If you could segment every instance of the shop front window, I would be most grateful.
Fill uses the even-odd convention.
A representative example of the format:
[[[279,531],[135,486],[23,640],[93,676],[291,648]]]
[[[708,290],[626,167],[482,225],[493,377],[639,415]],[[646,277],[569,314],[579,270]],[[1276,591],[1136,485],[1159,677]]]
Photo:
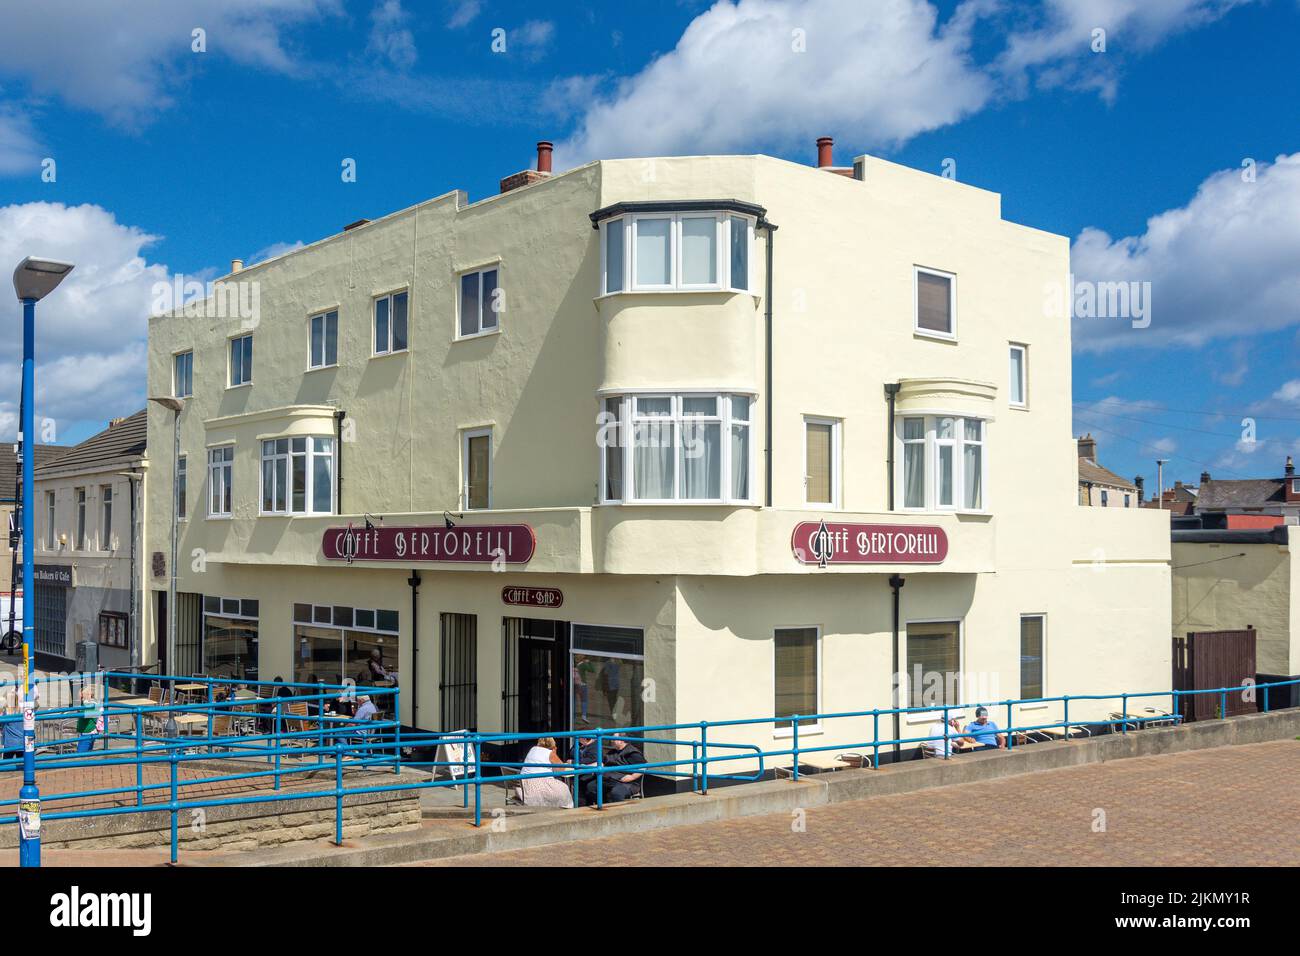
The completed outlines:
[[[203,647],[203,672],[210,677],[245,680],[256,680],[258,676],[258,601],[205,595],[203,599],[204,614]]]
[[[356,685],[358,695],[367,687],[394,688],[398,686],[398,615],[397,611],[326,605],[294,604],[294,682],[307,684]],[[396,695],[385,693],[372,696],[381,714],[392,716]]]
[[[571,722],[576,729],[629,727],[644,725],[643,691],[645,675],[643,631],[638,628],[616,627],[574,624],[572,628],[572,679]]]

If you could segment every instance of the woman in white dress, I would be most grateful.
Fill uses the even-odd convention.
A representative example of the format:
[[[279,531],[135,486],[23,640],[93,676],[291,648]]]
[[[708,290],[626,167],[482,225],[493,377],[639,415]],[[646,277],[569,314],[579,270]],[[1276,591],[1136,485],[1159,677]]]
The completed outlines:
[[[548,773],[555,765],[563,765],[564,761],[558,756],[555,739],[548,737],[538,739],[526,756],[524,765],[521,769],[522,778],[520,782],[524,805],[531,806],[573,808],[572,793],[561,778],[539,775]]]

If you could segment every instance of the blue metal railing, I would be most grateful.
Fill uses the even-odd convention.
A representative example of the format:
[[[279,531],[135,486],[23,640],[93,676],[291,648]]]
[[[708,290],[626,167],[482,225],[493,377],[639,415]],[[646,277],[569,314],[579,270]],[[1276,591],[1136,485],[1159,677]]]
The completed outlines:
[[[1271,689],[1300,685],[1300,679],[1229,688],[1056,696],[961,705],[938,705],[539,733],[402,732],[398,688],[254,681],[226,678],[159,676],[150,681],[166,691],[184,683],[201,686],[199,701],[123,704],[122,700],[40,708],[37,720],[58,727],[91,713],[104,718],[104,733],[92,736],[101,749],[72,753],[61,750],[83,738],[78,735],[45,735],[37,757],[38,773],[125,766],[135,768],[135,783],[91,790],[45,793],[45,804],[127,800],[120,805],[72,807],[42,814],[45,820],[92,818],[155,811],[169,812],[171,861],[177,860],[181,811],[334,797],[336,845],[342,843],[344,798],[358,795],[461,786],[461,805],[468,810],[471,787],[474,795],[473,825],[482,826],[482,786],[551,778],[569,782],[575,806],[589,784],[598,810],[607,803],[607,777],[637,774],[689,780],[691,790],[707,796],[711,781],[753,782],[789,760],[792,780],[800,780],[803,758],[832,751],[870,750],[870,767],[879,769],[881,749],[929,745],[948,759],[953,740],[994,733],[963,728],[936,734],[881,739],[880,718],[930,715],[947,727],[951,715],[979,706],[1006,711],[1006,725],[996,728],[1009,748],[1058,733],[1064,740],[1093,731],[1126,733],[1149,724],[1181,722],[1183,700],[1207,693],[1219,696],[1219,716],[1227,714],[1228,694],[1262,693],[1261,710],[1269,711]],[[496,748],[540,737],[571,741],[572,761],[539,767],[483,757],[483,747]],[[871,719],[872,739],[809,746],[800,724]],[[383,702],[394,716],[359,722],[327,713],[328,702],[362,696]],[[719,740],[718,734],[741,728],[781,730],[790,745],[768,749],[753,743]],[[610,764],[605,749],[617,741],[669,750],[662,758]],[[219,785],[259,786],[264,792],[186,798],[187,787]],[[1015,725],[1016,708],[1049,706],[1060,704],[1060,719]],[[282,781],[333,770],[333,786],[282,791]],[[1117,700],[1121,708],[1104,719],[1080,718],[1076,705]],[[345,787],[347,773],[391,770],[398,779]],[[107,693],[114,683],[137,675],[102,672],[78,683]],[[182,722],[203,733],[168,735],[166,726],[179,715],[201,715],[203,720]],[[16,822],[17,799],[0,799],[0,826]],[[428,768],[430,779],[401,780],[402,768]],[[7,751],[0,759],[0,771],[17,769],[22,761]],[[595,763],[581,763],[582,740],[591,740]],[[441,746],[445,759],[422,760],[417,753]],[[167,767],[163,779],[145,780],[148,767]],[[1155,698],[1171,702],[1168,712],[1145,703]],[[235,688],[252,688],[254,698],[233,697]],[[0,717],[0,726],[22,719],[13,714]],[[261,697],[264,689],[289,696]],[[41,678],[47,687],[65,678]],[[1130,710],[1135,701],[1145,704],[1140,712]]]

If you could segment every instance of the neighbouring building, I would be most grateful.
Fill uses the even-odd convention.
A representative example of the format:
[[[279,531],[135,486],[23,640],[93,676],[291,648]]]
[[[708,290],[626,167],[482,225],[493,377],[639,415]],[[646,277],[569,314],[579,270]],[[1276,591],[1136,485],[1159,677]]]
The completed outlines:
[[[1213,479],[1208,472],[1203,472],[1193,511],[1203,528],[1267,529],[1280,524],[1295,524],[1300,521],[1300,477],[1296,476],[1292,456],[1287,456],[1281,477],[1253,479]]]
[[[1141,507],[1168,511],[1172,517],[1180,517],[1194,514],[1196,510],[1197,498],[1199,490],[1197,486],[1190,486],[1181,481],[1175,481],[1173,488],[1165,489],[1162,495],[1143,503]]]
[[[21,542],[16,551],[10,542],[18,540],[15,536],[21,529],[15,527],[15,514],[21,482],[16,444],[2,444],[0,448],[0,532],[8,531],[3,538],[3,545],[0,551],[0,594],[10,596],[16,592],[20,594],[22,585]],[[68,451],[66,447],[54,445],[36,445],[34,466],[37,470]],[[21,631],[21,621],[17,624]],[[4,626],[7,631],[7,621]]]
[[[1078,459],[1077,465],[1078,503],[1083,506],[1126,508],[1139,507],[1143,501],[1138,485],[1101,466],[1097,460],[1096,440],[1089,434],[1077,439]]]
[[[1192,631],[1256,629],[1256,667],[1262,679],[1300,677],[1300,564],[1295,559],[1300,543],[1300,527],[1293,523],[1269,528],[1197,528],[1172,531],[1173,589],[1173,633],[1180,636]]]
[[[862,155],[848,171],[833,167],[826,142],[819,169],[756,154],[597,161],[552,176],[548,144],[540,144],[538,168],[505,180],[502,193],[473,202],[456,190],[223,277],[206,303],[150,319],[148,393],[180,396],[181,461],[154,455],[148,529],[151,606],[161,621],[165,606],[171,485],[179,463],[189,486],[180,535],[175,672],[366,683],[381,671],[400,681],[402,721],[423,729],[538,730],[777,716],[776,726],[735,728],[710,740],[767,746],[791,735],[794,716],[890,707],[895,672],[912,675],[902,701],[916,706],[1169,687],[1169,519],[1137,508],[1083,511],[1068,491],[1077,468],[1071,420],[1069,307],[1045,315],[1044,290],[1068,288],[1069,240],[1002,219],[998,194]],[[800,717],[800,739],[829,746],[872,737],[870,716],[820,723]],[[150,409],[151,448],[171,448],[172,413]],[[1015,718],[1049,719],[1057,704],[1028,704]],[[1113,704],[1071,707],[1072,720],[1101,715]],[[901,733],[918,735],[934,714],[906,718]]]
[[[152,633],[142,609],[145,497],[147,417],[144,410],[110,422],[107,428],[40,465],[35,472],[35,633],[33,639],[38,668],[67,671],[96,661],[102,667],[121,670],[153,659]],[[78,661],[79,645],[95,645],[96,656]]]

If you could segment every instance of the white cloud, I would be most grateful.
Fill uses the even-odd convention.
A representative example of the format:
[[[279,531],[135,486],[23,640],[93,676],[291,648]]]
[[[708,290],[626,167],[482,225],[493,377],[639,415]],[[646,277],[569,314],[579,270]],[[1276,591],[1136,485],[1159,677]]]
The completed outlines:
[[[860,147],[893,144],[956,121],[982,108],[994,94],[993,82],[972,63],[969,54],[972,24],[986,3],[964,3],[947,23],[939,24],[935,9],[923,0],[883,0],[869,5],[853,0],[722,0],[689,24],[676,45],[589,109],[575,134],[557,148],[562,167],[594,158],[751,150],[756,142],[783,146],[810,142],[818,135],[838,133]]]
[[[304,247],[304,243],[300,240],[290,242],[278,242],[267,246],[251,254],[247,259],[246,265],[250,266]]]
[[[522,52],[527,57],[535,60],[541,58],[548,49],[555,36],[555,24],[550,21],[531,20],[508,32],[508,49],[514,52]]]
[[[38,143],[30,118],[16,109],[0,107],[0,175],[24,173],[35,174],[43,157],[43,151]]]
[[[1188,205],[1152,216],[1143,235],[1113,239],[1100,229],[1088,228],[1079,235],[1072,246],[1072,267],[1077,281],[1151,283],[1149,328],[1133,328],[1129,321],[1113,319],[1076,319],[1073,340],[1081,350],[1101,351],[1123,345],[1129,347],[1179,345],[1198,346],[1216,338],[1257,334],[1300,324],[1300,152],[1258,165],[1253,182],[1246,181],[1241,169],[1222,170],[1205,179]]]
[[[406,26],[410,16],[402,9],[400,0],[382,0],[371,13],[372,28],[367,47],[368,52],[386,57],[398,69],[408,69],[414,65],[418,56],[412,31]]]
[[[166,266],[146,261],[143,253],[159,237],[118,222],[112,213],[96,205],[66,206],[56,203],[35,202],[0,207],[0,262],[18,262],[26,255],[41,255],[73,262],[76,268],[58,289],[37,306],[37,417],[53,419],[59,433],[65,434],[78,422],[96,423],[101,427],[108,418],[136,411],[144,401],[145,339],[154,283],[170,281]],[[20,379],[10,374],[0,381],[0,428],[11,434],[20,391]],[[21,363],[21,335],[0,336],[0,366],[13,370]]]
[[[144,125],[170,106],[176,85],[207,56],[228,57],[244,65],[290,74],[300,71],[303,65],[285,41],[285,28],[341,11],[338,0],[136,0],[129,4],[88,3],[83,0],[44,0],[40,3],[9,4],[5,12],[5,29],[0,32],[0,74],[20,77],[37,96],[58,96],[70,105],[98,113],[116,125],[132,128]],[[191,52],[191,32],[198,27],[206,31],[206,53]]]
[[[1288,381],[1273,393],[1273,399],[1284,402],[1296,404],[1300,404],[1300,379]]]
[[[458,29],[466,26],[479,16],[482,5],[480,0],[462,0],[455,7],[446,25],[451,29]]]

